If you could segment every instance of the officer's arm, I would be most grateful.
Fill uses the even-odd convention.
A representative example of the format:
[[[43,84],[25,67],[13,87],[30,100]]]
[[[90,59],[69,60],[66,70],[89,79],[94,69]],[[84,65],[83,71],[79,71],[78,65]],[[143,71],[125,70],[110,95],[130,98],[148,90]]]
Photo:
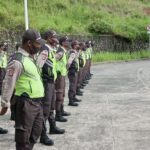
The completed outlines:
[[[23,68],[22,64],[18,61],[13,61],[9,63],[6,69],[6,74],[3,82],[2,89],[2,97],[1,104],[2,108],[8,108],[10,103],[10,100],[14,91],[14,90],[16,83],[16,82],[20,76],[23,70]]]
[[[71,53],[71,54],[68,60],[67,65],[67,70],[69,68],[76,56],[76,54],[75,53]]]
[[[0,67],[4,66],[3,65],[3,60],[0,54]]]
[[[36,59],[36,62],[40,69],[41,68],[42,68],[46,61],[48,57],[48,51],[46,50],[42,50],[39,54]]]
[[[61,52],[56,52],[55,57],[55,58],[58,62],[63,56],[64,52],[60,51]]]

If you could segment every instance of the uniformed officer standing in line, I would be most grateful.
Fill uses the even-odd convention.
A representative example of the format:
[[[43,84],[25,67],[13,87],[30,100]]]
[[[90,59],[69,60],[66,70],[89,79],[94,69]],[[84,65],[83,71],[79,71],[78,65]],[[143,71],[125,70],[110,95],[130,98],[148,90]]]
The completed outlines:
[[[86,44],[86,50],[84,51],[86,59],[86,63],[84,69],[84,79],[82,83],[83,86],[86,86],[89,82],[88,83],[89,77],[89,73],[88,75],[89,71],[89,58],[90,60],[89,56],[90,58],[89,53],[89,41],[88,41],[84,44]]]
[[[69,46],[68,38],[67,36],[65,37],[61,37],[59,40],[59,45],[60,45],[56,53],[57,65],[57,77],[55,86],[56,92],[56,115],[55,117],[56,121],[62,122],[66,122],[67,120],[64,116],[68,116],[71,114],[65,111],[64,110],[64,103],[65,91],[65,87],[66,85],[65,80],[67,73],[67,57],[66,55],[68,46]]]
[[[81,56],[83,60],[84,64],[82,70],[82,74],[81,78],[80,89],[85,89],[83,88],[87,85],[83,82],[85,81],[86,71],[86,47],[85,42],[82,42],[78,45],[80,45],[80,49],[82,49],[82,53],[80,54],[83,56]],[[79,60],[80,62],[80,59]]]
[[[79,46],[79,42],[77,40],[73,40],[75,41],[72,41],[71,45],[72,49],[69,51],[68,56],[68,62],[67,66],[68,70],[69,86],[68,95],[69,100],[69,104],[67,105],[72,106],[78,106],[78,103],[75,102],[79,102],[82,100],[78,100],[76,97],[77,84],[78,78],[79,65],[79,61],[78,57],[79,57],[78,51],[80,47]]]
[[[79,90],[84,88],[82,85],[83,77],[84,73],[83,75],[84,71],[84,67],[86,62],[85,53],[84,55],[85,48],[85,44],[86,43],[82,42],[78,45],[80,46],[79,57],[79,66],[80,68],[78,73],[78,77],[77,90],[76,95],[83,95],[81,94],[82,92],[83,91]]]
[[[7,52],[6,51],[8,46],[7,43],[3,42],[1,43],[0,44],[0,94],[1,96],[2,84],[5,74],[7,65]]]
[[[91,65],[92,53],[91,41],[87,41],[86,44],[87,50],[86,48],[87,62],[87,67],[86,80],[90,80],[92,76],[92,74],[90,72]]]
[[[91,72],[91,68],[92,58],[93,50],[95,43],[95,41],[91,41],[90,53],[91,57],[90,58],[89,71],[90,77],[94,76],[93,75]]]
[[[42,69],[42,76],[45,89],[45,96],[43,100],[43,110],[44,120],[43,128],[40,140],[40,142],[46,145],[52,145],[55,143],[47,136],[46,131],[46,122],[48,118],[50,124],[50,128],[49,133],[52,134],[62,134],[66,131],[63,129],[59,129],[56,125],[54,114],[55,106],[56,93],[55,90],[55,81],[57,77],[56,66],[56,62],[54,50],[57,42],[56,33],[57,32],[49,30],[44,33],[44,39],[46,40],[46,44],[42,47],[42,52],[46,50],[48,54],[48,58]]]
[[[11,97],[15,88],[14,98],[16,103],[15,118],[15,134],[16,150],[32,150],[34,145],[41,134],[43,121],[43,111],[41,101],[44,96],[44,89],[41,77],[41,73],[39,68],[34,58],[35,54],[39,51],[43,42],[39,33],[33,30],[26,30],[23,35],[22,40],[22,45],[18,50],[18,52],[14,53],[10,59],[8,64],[5,78],[3,83],[2,94],[2,100],[1,104],[2,106],[1,115],[5,114],[7,111]]]
[[[7,43],[3,42],[1,42],[0,45],[0,102],[1,100],[2,87],[2,83],[5,75],[7,64],[7,52],[6,51],[8,46]],[[1,128],[0,129],[0,134],[4,134],[8,133],[8,130]]]

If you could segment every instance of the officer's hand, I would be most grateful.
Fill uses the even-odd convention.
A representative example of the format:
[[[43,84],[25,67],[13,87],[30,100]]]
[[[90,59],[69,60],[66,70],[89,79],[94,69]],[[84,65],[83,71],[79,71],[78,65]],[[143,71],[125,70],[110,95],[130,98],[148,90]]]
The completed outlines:
[[[3,115],[7,112],[8,108],[9,107],[2,107],[1,112],[0,110],[0,115]]]

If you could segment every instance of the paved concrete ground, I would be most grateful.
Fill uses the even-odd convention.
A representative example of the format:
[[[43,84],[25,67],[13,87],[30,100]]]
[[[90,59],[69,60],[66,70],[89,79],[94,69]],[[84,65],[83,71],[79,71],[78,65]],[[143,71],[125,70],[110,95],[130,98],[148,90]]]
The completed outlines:
[[[40,144],[36,144],[35,150],[100,150],[150,150],[150,61],[138,61],[134,62],[105,64],[95,65],[92,67],[92,71],[94,74],[93,78],[90,83],[85,89],[85,93],[82,98],[82,102],[78,108],[75,108],[66,106],[66,110],[73,114],[67,119],[70,120],[66,123],[57,123],[58,126],[66,129],[66,133],[63,135],[49,135],[55,142],[55,146],[49,147],[44,146]],[[14,150],[14,127],[13,129],[14,122],[8,121],[9,117],[9,113],[6,116],[0,117],[0,123],[1,127],[9,128],[9,134],[5,135],[0,135],[0,150]],[[67,105],[67,97],[64,105]]]

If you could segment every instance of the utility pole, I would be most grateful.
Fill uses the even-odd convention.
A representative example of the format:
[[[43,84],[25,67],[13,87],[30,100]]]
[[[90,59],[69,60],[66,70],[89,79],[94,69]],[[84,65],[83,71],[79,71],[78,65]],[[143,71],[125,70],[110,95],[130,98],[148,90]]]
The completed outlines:
[[[25,22],[25,30],[28,30],[29,28],[29,22],[28,13],[27,0],[24,0],[24,8]]]

